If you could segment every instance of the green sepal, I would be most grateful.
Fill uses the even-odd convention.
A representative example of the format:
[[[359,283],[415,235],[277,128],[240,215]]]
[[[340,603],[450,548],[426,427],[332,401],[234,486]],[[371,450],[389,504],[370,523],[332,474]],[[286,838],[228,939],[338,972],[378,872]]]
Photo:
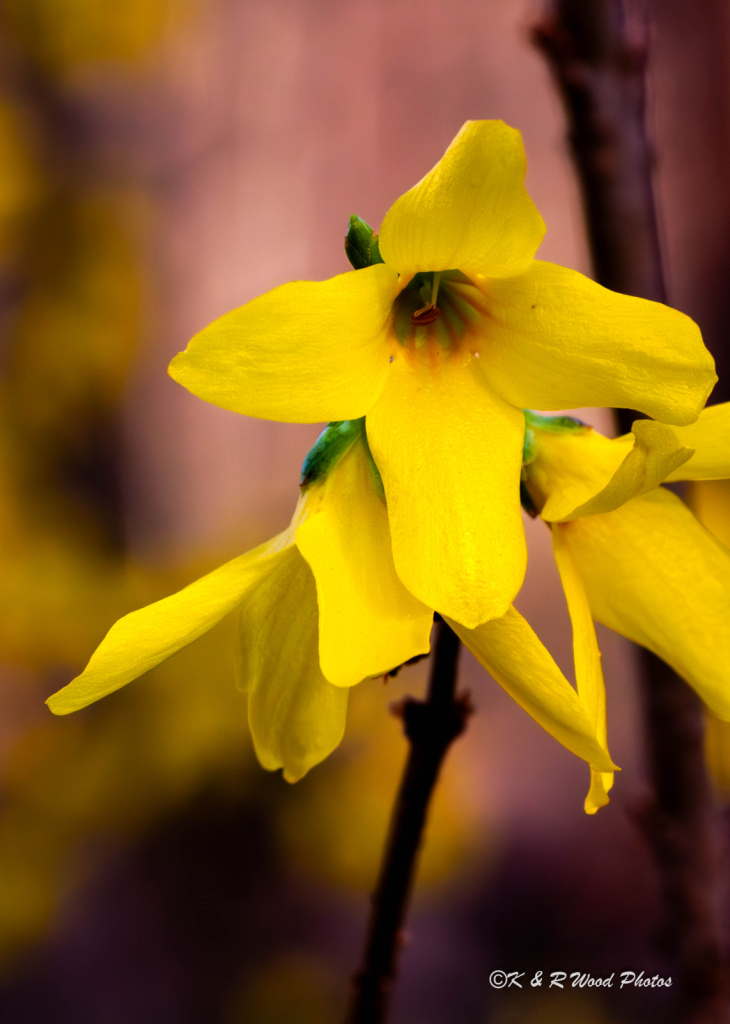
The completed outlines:
[[[538,448],[536,444],[533,428],[540,430],[547,430],[555,434],[561,434],[591,429],[587,424],[573,416],[543,416],[539,413],[534,413],[527,409],[523,409],[525,423],[524,438],[522,445],[522,466],[528,466],[538,455]],[[525,507],[525,512],[530,511]]]
[[[527,473],[525,468],[537,457],[538,443],[534,431],[539,430],[553,433],[582,432],[591,429],[587,424],[575,417],[567,416],[546,416],[524,408],[523,412],[526,424],[523,446],[522,465],[520,488],[520,499],[522,507],[527,514],[534,518],[539,514],[527,487]]]
[[[584,422],[574,417],[562,415],[563,416],[547,416],[536,413],[530,410],[525,409],[523,411],[527,425],[536,427],[540,429],[559,433],[573,431],[578,431],[590,429]]]
[[[370,468],[372,474],[374,487],[378,496],[385,501],[385,493],[382,478],[372,455],[367,437],[365,426],[365,420],[363,417],[362,424],[363,424],[362,435]]]
[[[522,464],[523,468],[531,463],[535,459],[536,455],[535,436],[533,430],[528,426],[526,426],[523,444]]]
[[[378,237],[370,226],[363,220],[355,215],[351,215],[348,229],[345,239],[345,250],[347,257],[354,269],[359,270],[380,263],[384,262],[380,254],[378,242]]]
[[[373,479],[373,485],[376,492],[381,498],[385,498],[383,482],[369,448],[365,427],[365,417],[353,420],[330,422],[322,432],[304,460],[300,481],[300,489],[305,490],[324,479],[354,443],[360,440],[364,444]]]
[[[361,420],[333,421],[326,426],[305,458],[300,479],[300,488],[306,489],[326,477],[329,472],[351,446],[362,434]]]
[[[535,458],[537,454],[535,432],[533,428],[554,433],[577,432],[590,429],[587,425],[575,417],[565,416],[546,416],[524,409],[523,413],[526,421],[522,461],[523,466],[529,465]]]

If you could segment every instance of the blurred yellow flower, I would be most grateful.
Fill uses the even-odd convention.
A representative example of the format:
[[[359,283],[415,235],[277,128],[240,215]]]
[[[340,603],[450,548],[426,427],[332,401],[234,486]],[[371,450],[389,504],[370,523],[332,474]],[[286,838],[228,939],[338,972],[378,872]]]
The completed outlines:
[[[238,612],[239,680],[248,697],[249,722],[256,752],[263,766],[272,770],[282,767],[288,781],[296,781],[338,745],[344,731],[348,688],[366,678],[385,674],[415,656],[428,652],[433,610],[414,598],[395,573],[387,512],[380,477],[367,445],[363,420],[331,423],[306,459],[303,474],[303,493],[288,529],[272,540],[230,562],[172,596],[127,615],[113,626],[81,675],[47,701],[55,714],[74,712],[126,684],[200,637],[234,609]],[[612,770],[613,763],[577,695],[525,620],[511,606],[504,615],[472,630],[446,619],[493,677],[552,735],[598,770]]]
[[[292,423],[367,417],[367,438],[385,487],[396,573],[414,597],[469,629],[506,613],[523,579],[527,559],[518,496],[525,406],[553,409],[585,405],[628,406],[667,422],[686,424],[695,420],[715,380],[713,363],[692,320],[662,305],[608,291],[574,271],[533,260],[545,227],[524,187],[525,157],[520,134],[500,121],[467,122],[436,167],[392,206],[370,247],[371,264],[326,281],[289,283],[226,315],[199,333],[171,363],[170,374],[195,394],[228,410]]]
[[[593,618],[658,655],[695,689],[712,713],[730,721],[730,551],[707,531],[674,493],[658,485],[663,481],[702,480],[730,478],[730,402],[703,410],[695,424],[675,428],[643,419],[634,423],[631,434],[611,440],[570,417],[543,417],[527,412],[524,477],[525,502],[551,525],[554,550],[573,624],[577,687],[601,738],[605,738],[605,698]],[[611,779],[594,772],[588,802],[593,810],[606,801]]]

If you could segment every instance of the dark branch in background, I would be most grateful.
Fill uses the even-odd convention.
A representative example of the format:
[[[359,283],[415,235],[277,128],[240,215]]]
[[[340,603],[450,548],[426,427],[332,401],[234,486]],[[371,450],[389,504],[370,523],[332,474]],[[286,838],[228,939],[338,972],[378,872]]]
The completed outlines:
[[[653,156],[645,128],[645,88],[646,44],[642,41],[628,42],[620,0],[556,0],[544,22],[535,29],[534,40],[548,58],[569,115],[569,140],[579,176],[596,279],[613,290],[662,302],[666,301],[652,184]]]
[[[581,186],[596,279],[613,290],[658,301],[666,298],[652,185],[652,153],[645,126],[645,84],[646,44],[629,42],[621,0],[555,0],[533,38],[547,58],[567,111],[570,143]],[[694,692],[662,661],[646,650],[641,650],[641,671],[649,773],[653,794],[636,818],[651,848],[660,876],[669,914],[665,940],[677,964],[681,1021],[714,1024],[727,1020],[728,972],[723,941],[719,860],[719,819],[704,761],[702,707]],[[629,410],[616,410],[621,431],[627,431],[635,415]]]
[[[468,698],[455,693],[460,640],[444,621],[438,621],[430,680],[425,701],[407,698],[393,710],[403,719],[405,733],[410,743],[410,749],[395,804],[377,886],[372,898],[372,908],[361,969],[353,980],[354,992],[347,1024],[378,1024],[385,1020],[396,970],[402,928],[412,888],[418,852],[421,845],[429,804],[445,754],[453,741],[464,729],[470,710]]]

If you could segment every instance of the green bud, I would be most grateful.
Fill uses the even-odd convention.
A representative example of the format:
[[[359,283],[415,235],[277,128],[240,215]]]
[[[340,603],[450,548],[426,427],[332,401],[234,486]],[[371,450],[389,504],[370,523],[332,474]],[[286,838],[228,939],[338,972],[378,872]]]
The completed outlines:
[[[345,251],[349,261],[356,270],[363,269],[372,265],[384,262],[380,254],[378,243],[378,237],[370,226],[364,221],[355,215],[351,214],[348,231],[345,237]]]

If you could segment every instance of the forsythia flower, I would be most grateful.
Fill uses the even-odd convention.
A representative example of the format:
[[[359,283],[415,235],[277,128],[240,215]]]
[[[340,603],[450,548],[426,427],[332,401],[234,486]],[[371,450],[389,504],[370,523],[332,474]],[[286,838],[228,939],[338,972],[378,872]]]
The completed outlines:
[[[730,721],[730,551],[706,530],[678,497],[659,485],[663,481],[704,480],[730,477],[730,402],[703,410],[695,424],[676,428],[646,420],[635,421],[630,434],[611,441],[574,419],[527,414],[523,492],[525,504],[551,525],[554,552],[565,591],[574,632],[574,649],[578,691],[590,714],[600,742],[605,740],[605,696],[593,618],[655,653],[690,684],[717,718]],[[612,776],[594,772],[586,809],[594,810],[606,801]]]
[[[300,778],[339,744],[344,730],[348,688],[367,677],[381,675],[427,650],[434,611],[413,597],[395,573],[383,486],[367,445],[362,421],[330,424],[308,456],[303,470],[303,492],[289,528],[273,540],[230,562],[172,596],[127,615],[113,626],[81,675],[47,701],[56,715],[72,712],[121,687],[191,643],[229,613],[238,611],[239,679],[247,693],[249,721],[256,751],[264,768],[282,768],[289,782]],[[503,616],[471,630],[451,621],[453,628],[491,674],[550,733],[599,772],[613,769],[612,762],[580,700],[525,620],[511,607]]]
[[[524,188],[525,160],[520,134],[499,121],[466,122],[440,162],[390,208],[361,268],[325,281],[288,283],[226,315],[199,333],[171,364],[170,375],[198,396],[222,407],[256,417],[293,422],[366,419],[367,437],[386,492],[395,572],[414,598],[468,628],[505,614],[523,579],[527,555],[517,495],[524,431],[523,406],[552,409],[587,406],[629,406],[668,423],[687,424],[695,420],[716,378],[711,359],[692,320],[662,305],[608,291],[578,273],[533,259],[544,233],[544,223]]]

